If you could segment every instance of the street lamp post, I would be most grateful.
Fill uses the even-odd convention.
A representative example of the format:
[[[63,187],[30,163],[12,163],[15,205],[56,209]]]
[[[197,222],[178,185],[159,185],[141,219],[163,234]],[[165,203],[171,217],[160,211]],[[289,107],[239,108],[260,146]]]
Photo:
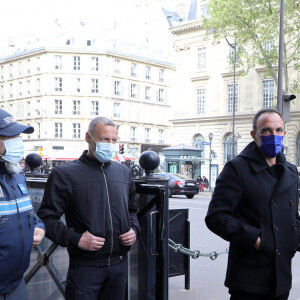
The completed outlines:
[[[233,47],[234,51],[234,74],[233,93],[233,104],[232,121],[232,140],[231,159],[235,158],[234,157],[234,146],[235,128],[235,102],[236,92],[235,88],[236,74],[236,41],[235,39]]]
[[[236,61],[237,57],[236,52],[236,39],[234,40],[234,44],[231,44],[225,36],[225,39],[227,43],[234,51],[233,71],[233,96],[232,115],[232,136],[231,155],[231,159],[235,158],[234,157],[234,146],[235,128],[235,111],[236,107],[235,103],[236,93],[235,87],[236,79]]]
[[[284,0],[280,0],[280,20],[279,39],[279,47],[278,66],[278,76],[277,95],[277,109],[282,115],[283,111],[283,107],[282,92],[282,87],[283,67],[283,56],[284,36]]]
[[[213,138],[213,134],[211,133],[210,132],[208,136],[209,138],[210,143],[209,152],[209,191],[211,191],[211,146]]]

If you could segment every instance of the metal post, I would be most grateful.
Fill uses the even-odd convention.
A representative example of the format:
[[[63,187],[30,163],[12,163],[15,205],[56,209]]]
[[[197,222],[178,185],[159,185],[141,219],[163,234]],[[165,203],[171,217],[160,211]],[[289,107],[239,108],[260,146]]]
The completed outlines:
[[[211,133],[209,133],[210,146],[209,155],[209,191],[211,191],[211,147],[213,136],[213,134]]]
[[[234,74],[233,91],[233,105],[232,122],[232,140],[231,159],[235,158],[234,157],[234,146],[235,128],[235,97],[236,93],[235,89],[236,73],[236,39],[234,42],[234,46],[230,45],[234,50]]]
[[[280,5],[280,19],[279,38],[279,48],[278,67],[278,77],[277,96],[277,109],[282,115],[283,111],[283,106],[282,91],[282,87],[283,67],[283,52],[284,32],[284,0],[281,0]]]

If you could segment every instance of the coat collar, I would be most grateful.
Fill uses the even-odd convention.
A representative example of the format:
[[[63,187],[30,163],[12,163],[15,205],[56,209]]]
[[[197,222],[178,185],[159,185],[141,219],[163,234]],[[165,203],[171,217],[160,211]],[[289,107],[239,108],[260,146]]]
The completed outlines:
[[[282,192],[298,181],[298,173],[295,166],[286,161],[285,156],[281,153],[279,153],[276,158],[276,165],[281,165],[282,169],[282,173],[280,179],[276,188],[276,193]],[[266,160],[263,155],[262,151],[257,146],[255,142],[253,141],[241,152],[239,156],[244,157],[249,163],[254,172],[258,173],[270,168]]]
[[[82,154],[79,159],[80,160],[86,164],[90,165],[94,167],[101,167],[103,166],[104,168],[109,166],[110,164],[111,166],[112,161],[109,161],[105,163],[101,163],[98,159],[94,158],[91,157],[87,155],[88,150],[84,150]]]

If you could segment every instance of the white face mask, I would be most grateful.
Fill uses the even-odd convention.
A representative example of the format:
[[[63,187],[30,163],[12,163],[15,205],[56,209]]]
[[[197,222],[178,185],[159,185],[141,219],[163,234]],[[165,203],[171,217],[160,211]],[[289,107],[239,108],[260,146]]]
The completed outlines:
[[[19,163],[22,159],[24,155],[24,146],[22,138],[20,136],[15,138],[4,140],[2,141],[4,144],[6,150],[5,155],[2,156],[2,159],[15,164]]]
[[[110,161],[113,157],[114,154],[116,150],[116,144],[111,143],[95,142],[95,141],[91,134],[90,133],[91,138],[92,138],[96,145],[96,148],[94,152],[95,157],[101,162],[104,163]]]

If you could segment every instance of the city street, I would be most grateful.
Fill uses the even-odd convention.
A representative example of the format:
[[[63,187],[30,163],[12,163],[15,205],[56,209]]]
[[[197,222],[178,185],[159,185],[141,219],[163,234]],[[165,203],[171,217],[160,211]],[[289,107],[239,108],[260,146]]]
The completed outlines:
[[[190,290],[184,290],[184,276],[171,277],[169,280],[169,300],[176,300],[182,299],[189,300],[224,300],[229,299],[229,294],[224,286],[224,282],[227,260],[227,254],[222,254],[214,261],[206,257],[200,257],[197,259],[190,259],[191,269],[191,273]],[[196,195],[194,199],[188,199],[184,196],[173,196],[170,200],[169,205],[170,209],[183,208],[188,208],[191,228],[191,232],[190,237],[192,250],[199,250],[204,253],[208,253],[212,251],[222,252],[228,247],[228,243],[212,233],[207,229],[204,220],[210,199],[210,192],[205,192],[200,195]],[[289,300],[300,300],[300,253],[298,252],[293,260],[293,287],[290,294]]]

